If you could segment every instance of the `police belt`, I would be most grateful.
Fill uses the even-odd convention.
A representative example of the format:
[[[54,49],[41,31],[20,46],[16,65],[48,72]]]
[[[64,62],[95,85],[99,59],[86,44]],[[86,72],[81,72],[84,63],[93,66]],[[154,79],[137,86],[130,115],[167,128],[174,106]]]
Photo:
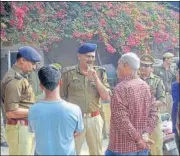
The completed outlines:
[[[28,120],[26,119],[8,119],[6,123],[9,125],[15,125],[20,124],[21,125],[28,126]]]
[[[97,111],[89,113],[83,113],[83,117],[94,117],[99,115],[100,113],[100,111],[98,109]]]

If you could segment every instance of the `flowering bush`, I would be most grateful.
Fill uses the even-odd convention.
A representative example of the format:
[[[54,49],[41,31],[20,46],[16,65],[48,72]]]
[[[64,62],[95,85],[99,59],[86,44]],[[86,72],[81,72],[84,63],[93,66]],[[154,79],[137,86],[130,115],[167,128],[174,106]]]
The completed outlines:
[[[1,28],[1,42],[10,42],[14,44],[21,42],[21,43],[39,46],[47,52],[49,51],[48,47],[53,44],[58,44],[63,38],[74,38],[81,42],[91,40],[95,40],[104,43],[108,52],[111,53],[120,52],[125,53],[135,49],[138,51],[146,52],[150,52],[154,44],[168,46],[167,48],[173,48],[179,45],[179,13],[169,9],[165,6],[159,5],[154,2],[17,2],[11,1],[13,2],[1,2],[1,9],[0,9],[2,17]],[[7,6],[9,6],[10,10],[7,10]]]

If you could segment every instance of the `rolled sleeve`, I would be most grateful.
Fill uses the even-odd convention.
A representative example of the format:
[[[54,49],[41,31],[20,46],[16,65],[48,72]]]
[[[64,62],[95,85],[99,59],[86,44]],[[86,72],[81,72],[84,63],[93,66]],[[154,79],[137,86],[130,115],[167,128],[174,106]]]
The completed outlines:
[[[166,97],[165,92],[165,88],[162,80],[160,80],[157,86],[156,91],[156,100],[158,100],[164,103],[166,103]]]
[[[110,85],[109,84],[108,85],[107,78],[108,80],[106,72],[104,70],[103,75],[102,82],[105,87],[110,89]]]
[[[61,87],[60,88],[60,94],[63,99],[66,100],[68,95],[68,72],[64,73],[62,75],[62,81],[63,83]]]
[[[149,103],[149,107],[150,105],[149,109],[149,113],[147,123],[147,127],[145,128],[145,132],[149,133],[150,135],[155,127],[156,127],[158,119],[159,119],[158,116],[158,109],[155,103],[155,98],[154,98],[151,96],[146,95],[148,96],[146,97],[152,97],[148,99]],[[151,92],[147,93],[150,94],[150,93]]]
[[[18,81],[12,81],[8,84],[7,85],[5,91],[5,108],[6,112],[12,111],[18,109],[20,101],[20,93],[19,88],[18,84],[19,85]]]

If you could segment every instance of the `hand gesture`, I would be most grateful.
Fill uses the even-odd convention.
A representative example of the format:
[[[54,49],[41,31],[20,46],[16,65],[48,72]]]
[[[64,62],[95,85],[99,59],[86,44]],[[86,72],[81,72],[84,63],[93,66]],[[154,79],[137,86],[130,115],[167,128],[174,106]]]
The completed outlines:
[[[156,92],[155,88],[151,86],[150,87],[150,91],[152,96],[154,96]]]
[[[95,69],[94,70],[93,66],[88,66],[87,72],[86,75],[87,76],[89,80],[95,80],[93,79],[97,78],[97,73]]]

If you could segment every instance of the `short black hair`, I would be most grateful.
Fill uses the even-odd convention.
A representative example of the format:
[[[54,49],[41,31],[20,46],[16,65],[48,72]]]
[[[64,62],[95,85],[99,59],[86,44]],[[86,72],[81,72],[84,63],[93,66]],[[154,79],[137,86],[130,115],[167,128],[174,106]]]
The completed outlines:
[[[52,91],[56,88],[58,84],[60,79],[61,79],[61,74],[59,70],[49,65],[50,66],[45,66],[41,68],[40,69],[38,72],[38,76],[41,84],[47,89],[51,91]]]
[[[22,58],[21,54],[17,53],[16,60],[20,60],[18,59]]]

